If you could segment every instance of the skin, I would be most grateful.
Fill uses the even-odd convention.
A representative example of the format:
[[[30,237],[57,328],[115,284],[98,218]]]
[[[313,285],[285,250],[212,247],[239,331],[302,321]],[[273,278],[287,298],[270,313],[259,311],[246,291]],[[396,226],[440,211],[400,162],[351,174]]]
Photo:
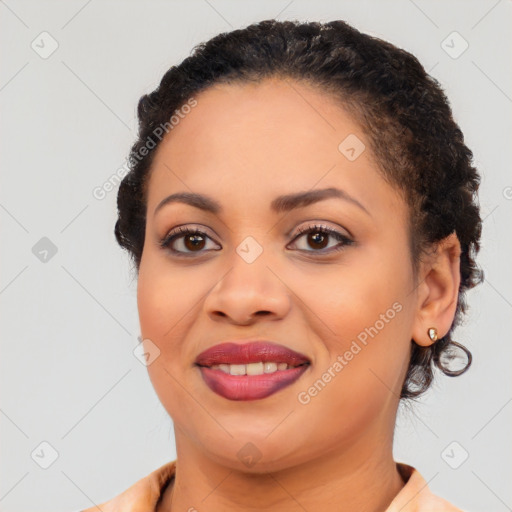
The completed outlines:
[[[303,83],[268,78],[259,84],[216,85],[198,94],[197,104],[157,147],[148,188],[146,235],[139,272],[137,296],[142,337],[158,346],[161,355],[147,367],[152,384],[174,424],[178,463],[175,481],[165,491],[157,511],[329,510],[371,512],[384,510],[404,485],[392,456],[392,440],[400,392],[409,360],[411,339],[424,346],[431,345],[427,328],[436,327],[441,338],[449,329],[455,313],[459,283],[460,245],[453,234],[421,263],[416,280],[409,251],[408,208],[400,192],[383,179],[360,126],[328,95]],[[223,341],[268,339],[307,355],[313,363],[298,381],[263,400],[230,401],[209,390],[193,362],[200,352]],[[373,326],[397,302],[402,308],[335,376],[306,405],[298,401],[298,394],[305,391],[327,371],[367,327]],[[333,197],[286,213],[276,213],[269,207],[275,196],[330,187],[341,188],[366,207],[366,211],[349,201]],[[183,203],[172,203],[153,213],[160,201],[176,191],[206,194],[222,204],[222,213],[212,214]],[[196,249],[183,238],[174,241],[174,249],[188,252],[189,257],[178,257],[158,244],[174,227],[185,224],[206,232],[205,244]],[[330,235],[327,248],[316,245],[307,234],[297,238],[298,228],[320,223],[352,238],[353,243],[333,252],[340,242]],[[355,134],[367,147],[355,161],[349,161],[337,148],[348,134]],[[264,250],[250,265],[235,250],[250,235]],[[249,467],[236,454],[249,442],[260,458]]]

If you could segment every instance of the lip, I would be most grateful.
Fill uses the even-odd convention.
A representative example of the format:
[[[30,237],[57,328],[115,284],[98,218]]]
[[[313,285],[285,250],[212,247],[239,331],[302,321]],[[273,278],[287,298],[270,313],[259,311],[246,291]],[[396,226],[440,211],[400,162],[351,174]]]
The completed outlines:
[[[229,400],[255,400],[267,397],[292,384],[309,368],[310,361],[306,356],[276,343],[263,341],[256,341],[242,344],[231,342],[216,345],[200,353],[194,362],[199,368],[205,382],[212,391]],[[210,366],[221,364],[248,364],[261,361],[265,362],[269,361],[286,363],[294,368],[279,370],[273,373],[258,375],[231,375]]]
[[[214,346],[200,353],[196,358],[195,363],[201,366],[212,366],[218,364],[247,364],[260,361],[273,361],[286,362],[288,365],[295,366],[310,362],[306,356],[281,345],[272,342],[260,341],[240,344],[234,342],[222,343]]]

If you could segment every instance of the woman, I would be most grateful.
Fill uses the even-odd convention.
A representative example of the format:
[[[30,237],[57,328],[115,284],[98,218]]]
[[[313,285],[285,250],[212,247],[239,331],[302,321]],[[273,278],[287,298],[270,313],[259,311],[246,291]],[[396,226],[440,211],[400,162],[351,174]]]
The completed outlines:
[[[454,511],[459,509],[430,492],[423,477],[413,467],[393,460],[392,445],[398,402],[418,397],[430,387],[435,367],[453,377],[470,366],[471,354],[451,336],[465,309],[464,292],[483,279],[473,259],[479,248],[481,222],[477,200],[479,177],[443,91],[412,55],[339,21],[322,24],[269,20],[216,37],[197,47],[192,55],[166,73],[157,89],[139,100],[140,131],[130,155],[131,171],[122,182],[118,195],[117,241],[131,254],[138,276],[137,297],[144,351],[152,384],[174,423],[177,461],[169,462],[99,508],[103,511],[335,510],[339,511]],[[454,370],[449,364],[462,355],[466,365]]]

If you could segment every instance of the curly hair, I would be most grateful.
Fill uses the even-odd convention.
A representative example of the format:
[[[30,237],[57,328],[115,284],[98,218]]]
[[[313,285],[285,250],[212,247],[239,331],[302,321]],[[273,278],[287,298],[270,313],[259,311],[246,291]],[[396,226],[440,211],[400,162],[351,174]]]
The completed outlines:
[[[440,241],[455,231],[461,246],[460,267],[460,282],[456,312],[449,332],[429,347],[420,347],[412,339],[410,361],[400,398],[411,399],[422,395],[431,386],[435,366],[448,376],[460,375],[471,365],[471,352],[452,339],[452,333],[466,311],[465,292],[483,280],[483,274],[474,260],[479,249],[482,224],[477,197],[480,177],[472,162],[473,154],[464,143],[463,134],[453,118],[449,103],[438,81],[429,75],[413,55],[381,39],[362,33],[343,21],[319,22],[277,21],[271,19],[252,24],[244,28],[220,34],[196,46],[189,57],[167,71],[154,91],[141,97],[138,104],[139,132],[128,159],[130,170],[121,182],[117,197],[118,217],[115,226],[115,235],[119,245],[128,251],[138,272],[144,243],[148,184],[153,156],[161,140],[162,127],[172,128],[170,121],[196,94],[214,84],[255,82],[274,77],[302,82],[329,94],[358,121],[369,142],[383,177],[401,191],[409,209],[410,252],[415,275],[422,257]],[[457,358],[457,351],[463,352],[466,360],[463,369],[450,370],[450,362]],[[151,152],[147,150],[149,139],[153,144]]]

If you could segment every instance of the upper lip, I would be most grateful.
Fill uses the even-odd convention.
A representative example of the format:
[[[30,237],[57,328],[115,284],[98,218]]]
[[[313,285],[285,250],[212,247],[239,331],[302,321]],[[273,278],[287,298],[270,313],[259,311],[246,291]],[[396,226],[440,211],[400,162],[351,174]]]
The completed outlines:
[[[261,361],[265,362],[269,361],[274,362],[284,362],[291,366],[297,366],[311,362],[306,356],[277,343],[265,341],[255,341],[241,344],[236,341],[218,344],[211,347],[200,353],[196,358],[195,363],[200,366],[211,366],[221,364],[248,364]]]

